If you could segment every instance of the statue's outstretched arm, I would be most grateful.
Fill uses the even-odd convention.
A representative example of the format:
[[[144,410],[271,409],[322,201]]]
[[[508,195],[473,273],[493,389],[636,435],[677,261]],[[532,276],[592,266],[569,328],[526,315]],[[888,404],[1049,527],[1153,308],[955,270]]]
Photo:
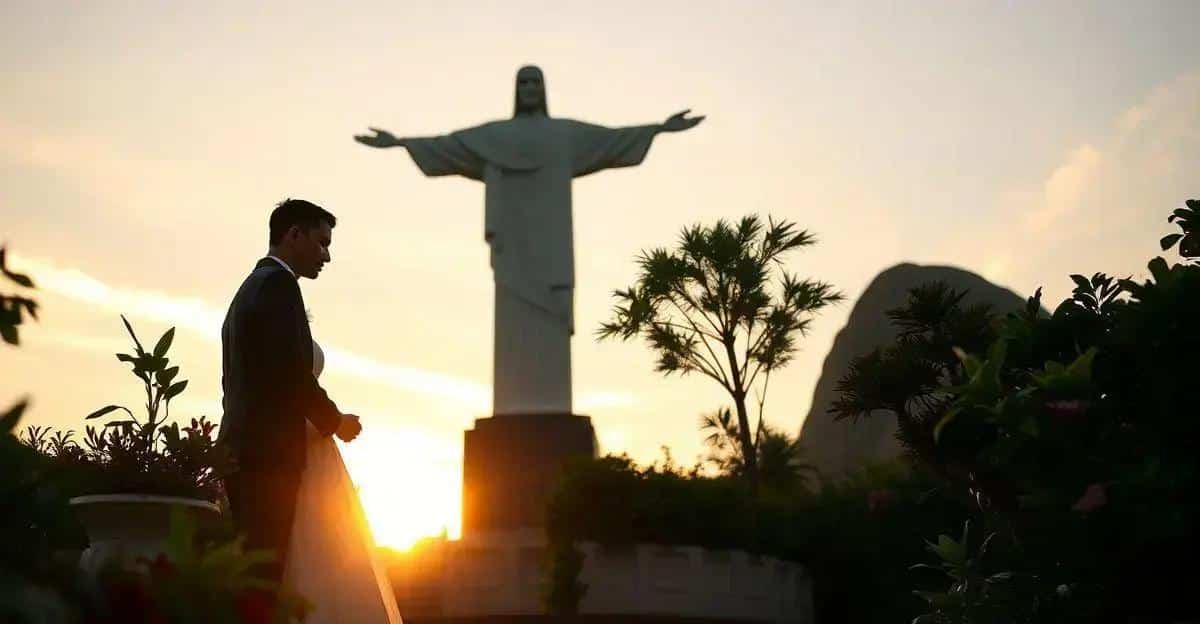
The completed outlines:
[[[385,130],[371,127],[367,129],[372,131],[375,135],[355,135],[354,139],[358,142],[368,146],[377,148],[402,147],[406,147],[407,138],[399,138]]]
[[[668,118],[665,122],[660,125],[660,131],[665,132],[677,132],[689,129],[696,126],[705,119],[705,116],[700,116],[688,118],[686,116],[692,109],[687,109]]]

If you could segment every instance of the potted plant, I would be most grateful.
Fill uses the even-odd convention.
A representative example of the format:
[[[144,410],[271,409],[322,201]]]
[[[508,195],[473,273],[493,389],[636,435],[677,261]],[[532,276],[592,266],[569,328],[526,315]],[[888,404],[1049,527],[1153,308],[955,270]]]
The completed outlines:
[[[48,429],[27,430],[26,443],[70,467],[77,478],[70,504],[88,534],[89,547],[82,555],[80,564],[86,571],[94,572],[113,557],[128,562],[140,557],[152,557],[162,551],[168,537],[171,513],[184,513],[202,531],[220,527],[221,478],[228,473],[233,463],[229,452],[213,435],[216,426],[202,417],[181,428],[177,423],[167,423],[171,402],[187,388],[187,380],[178,380],[179,366],[172,366],[167,355],[174,338],[174,327],[164,333],[151,350],[145,349],[125,316],[121,317],[134,345],[134,354],[117,354],[118,360],[132,365],[132,373],[144,384],[146,416],[144,421],[123,405],[108,405],[89,414],[84,420],[97,420],[116,413],[128,417],[108,422],[101,427],[87,426],[83,446],[75,443],[70,432],[56,434],[47,439]]]

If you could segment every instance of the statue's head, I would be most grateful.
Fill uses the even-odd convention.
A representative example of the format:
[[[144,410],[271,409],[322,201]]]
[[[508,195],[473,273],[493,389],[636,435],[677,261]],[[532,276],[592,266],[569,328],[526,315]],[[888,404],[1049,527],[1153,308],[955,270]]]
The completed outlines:
[[[514,115],[534,113],[548,116],[548,110],[544,78],[542,72],[537,66],[527,65],[517,70]]]

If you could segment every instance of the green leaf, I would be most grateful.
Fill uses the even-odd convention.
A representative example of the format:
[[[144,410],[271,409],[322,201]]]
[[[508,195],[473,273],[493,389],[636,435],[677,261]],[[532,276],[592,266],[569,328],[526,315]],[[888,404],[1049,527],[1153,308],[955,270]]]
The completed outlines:
[[[0,418],[0,432],[5,434],[10,433],[15,429],[28,405],[28,400],[22,400],[3,414]]]
[[[1183,238],[1183,234],[1176,233],[1165,236],[1160,240],[1161,249],[1165,251],[1171,248],[1179,239]]]
[[[1098,352],[1098,348],[1093,346],[1075,360],[1066,368],[1065,373],[1070,380],[1085,383],[1091,381],[1093,362]]]
[[[1155,279],[1156,282],[1163,282],[1169,275],[1170,270],[1165,259],[1161,257],[1156,257],[1147,264],[1148,268]]]
[[[118,409],[126,411],[132,418],[133,414],[127,408],[117,405],[109,405],[91,413],[85,417],[85,420],[95,419],[103,416]]]
[[[129,334],[135,343],[136,349],[139,355],[144,356],[145,352],[133,329],[131,325],[124,315],[122,313],[121,318]]]
[[[22,286],[29,288],[35,287],[32,281],[28,276],[10,271],[7,267],[7,251],[5,247],[0,247],[0,271],[11,280]]]
[[[123,421],[112,421],[105,424],[104,427],[117,427],[115,426],[131,427],[137,424],[136,421],[130,420]]]
[[[967,556],[965,544],[965,532],[964,534],[964,541],[961,543],[956,541],[948,535],[940,535],[936,544],[931,542],[927,542],[927,548],[935,554],[946,563],[956,566],[960,566],[965,563]]]
[[[167,352],[173,341],[175,332],[175,328],[172,328],[163,334],[154,348],[153,355],[160,358],[166,355]]]
[[[156,377],[159,384],[164,387],[169,386],[179,372],[179,366],[175,366],[161,370],[157,373]]]
[[[29,277],[23,274],[15,273],[8,271],[6,268],[3,272],[9,279],[26,288],[34,288],[34,283]]]
[[[915,590],[913,593],[924,600],[932,606],[936,608],[943,608],[949,604],[949,595],[945,593]],[[916,623],[920,618],[918,620],[914,620]]]
[[[139,370],[147,372],[156,373],[166,368],[168,362],[168,358],[149,355],[145,355],[138,358],[135,366],[136,370]]]
[[[1180,244],[1179,251],[1180,255],[1190,258],[1200,256],[1200,235],[1194,234],[1188,234]]]
[[[172,385],[166,390],[165,397],[169,401],[184,391],[187,386],[188,382],[187,380],[183,380]]]
[[[963,407],[957,406],[947,411],[947,412],[939,421],[935,426],[933,433],[935,443],[940,440],[940,436],[944,428],[956,420],[958,416],[962,411]]]
[[[14,300],[18,306],[24,308],[31,318],[37,320],[38,318],[37,312],[38,308],[37,302],[24,298],[15,298]]]
[[[137,358],[127,354],[119,353],[115,355],[119,361],[129,363],[134,363],[136,366]]]
[[[0,337],[7,343],[15,346],[19,345],[19,337],[17,329],[15,325],[11,325],[0,321]]]
[[[1035,414],[1029,413],[1022,421],[1020,427],[1020,431],[1032,437],[1038,437],[1040,430]]]

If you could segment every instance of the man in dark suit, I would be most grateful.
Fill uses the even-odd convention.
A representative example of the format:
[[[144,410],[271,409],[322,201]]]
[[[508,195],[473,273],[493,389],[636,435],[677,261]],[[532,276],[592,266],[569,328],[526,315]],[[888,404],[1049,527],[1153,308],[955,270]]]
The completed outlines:
[[[318,206],[304,200],[286,199],[270,215],[270,244],[268,256],[260,260],[234,296],[222,328],[224,412],[219,436],[232,450],[239,468],[224,480],[234,526],[247,537],[246,547],[274,550],[278,558],[259,572],[269,580],[280,581],[285,564],[301,474],[305,465],[306,420],[324,435],[336,435],[349,442],[362,430],[357,416],[342,414],[313,376],[313,343],[297,278],[316,279],[324,265],[330,261],[329,247],[336,217]]]

